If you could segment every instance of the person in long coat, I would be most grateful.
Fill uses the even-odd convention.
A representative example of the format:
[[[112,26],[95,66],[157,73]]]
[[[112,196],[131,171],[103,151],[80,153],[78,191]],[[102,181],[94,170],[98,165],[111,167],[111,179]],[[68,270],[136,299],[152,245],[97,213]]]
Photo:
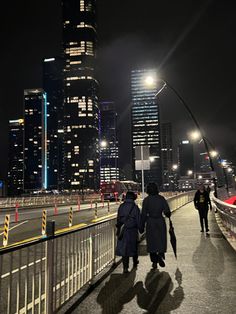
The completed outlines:
[[[167,231],[165,219],[163,214],[168,218],[172,215],[168,204],[166,200],[163,196],[159,195],[158,186],[154,183],[150,183],[147,187],[147,191],[148,195],[143,201],[141,216],[141,223],[140,232],[143,233],[146,225],[146,233],[147,251],[150,255],[151,260],[153,269],[157,269],[157,262],[162,267],[166,266],[164,260],[165,258],[165,253],[167,249]]]
[[[122,256],[123,268],[123,272],[127,274],[129,267],[129,257],[133,257],[133,267],[137,267],[138,263],[139,263],[138,258],[138,233],[140,225],[140,211],[139,207],[135,203],[136,196],[134,192],[128,191],[125,198],[124,203],[121,204],[118,209],[117,222],[117,226],[118,230],[124,223],[124,233],[122,239],[117,239],[116,256]]]
[[[200,223],[201,227],[201,232],[204,232],[204,224],[206,233],[209,232],[208,223],[208,216],[209,206],[211,210],[212,208],[211,202],[209,194],[206,190],[204,185],[202,183],[199,187],[199,188],[195,194],[194,199],[194,205],[197,210],[198,210]]]

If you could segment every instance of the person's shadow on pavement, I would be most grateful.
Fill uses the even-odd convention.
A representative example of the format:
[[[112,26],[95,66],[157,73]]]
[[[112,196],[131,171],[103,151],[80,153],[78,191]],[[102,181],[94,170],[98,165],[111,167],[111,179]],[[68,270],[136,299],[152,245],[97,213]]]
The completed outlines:
[[[137,302],[140,308],[146,310],[146,313],[152,314],[157,312],[166,314],[179,307],[182,302],[184,298],[184,292],[181,286],[182,280],[182,275],[178,267],[175,274],[175,278],[179,286],[173,291],[173,294],[171,294],[174,286],[173,282],[170,276],[167,272],[155,272],[151,270],[147,275],[145,281],[144,286],[142,281],[137,282],[134,288],[137,292]]]
[[[124,304],[128,303],[134,298],[135,294],[134,284],[136,275],[136,271],[134,268],[130,273],[126,274],[111,274],[109,281],[107,281],[97,297],[97,302],[101,305],[102,309],[102,314],[116,314],[121,312],[123,308]]]

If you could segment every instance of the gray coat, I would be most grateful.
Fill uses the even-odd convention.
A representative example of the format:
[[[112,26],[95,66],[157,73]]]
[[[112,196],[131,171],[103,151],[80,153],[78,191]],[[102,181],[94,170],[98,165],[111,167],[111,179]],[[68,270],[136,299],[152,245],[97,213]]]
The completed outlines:
[[[147,248],[147,252],[151,253],[157,252],[161,253],[165,253],[167,248],[167,233],[165,219],[163,216],[163,212],[167,217],[170,217],[171,213],[169,206],[167,202],[163,196],[159,195],[150,195],[144,199],[142,208],[141,219],[141,226],[140,230],[142,234],[144,231],[146,225],[146,234]]]
[[[121,240],[117,240],[116,255],[121,256],[137,256],[138,244],[138,232],[140,225],[140,212],[139,208],[132,199],[127,199],[124,203],[119,206],[118,210],[117,221],[117,225],[121,225],[125,222],[124,236]],[[131,208],[134,205],[129,218],[125,221],[125,220],[129,213]]]

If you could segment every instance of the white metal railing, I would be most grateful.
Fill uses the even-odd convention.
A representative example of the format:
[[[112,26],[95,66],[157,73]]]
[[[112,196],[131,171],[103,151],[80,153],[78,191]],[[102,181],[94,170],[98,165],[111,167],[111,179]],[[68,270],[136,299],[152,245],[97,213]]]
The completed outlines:
[[[212,195],[212,199],[216,207],[222,223],[225,228],[231,235],[233,237],[236,239],[236,205],[232,205],[224,202],[213,196]]]
[[[84,201],[91,201],[100,200],[100,194],[94,194],[78,195],[73,194],[69,195],[59,195],[55,196],[51,195],[45,196],[20,197],[4,198],[0,198],[0,209],[8,208],[12,208],[16,206],[16,205],[20,207],[29,207],[47,205],[55,205],[53,204],[61,205],[76,204],[79,200],[83,202]]]
[[[115,223],[116,219],[114,218],[109,220],[103,221],[77,230],[69,231],[63,234],[57,235],[51,238],[43,238],[37,241],[14,247],[0,250],[0,314],[25,313],[43,313],[50,314],[57,311],[61,306],[87,284],[92,283],[96,275],[100,273],[105,267],[115,261],[116,231]],[[193,200],[193,192],[179,194],[168,199],[169,204],[172,211]]]

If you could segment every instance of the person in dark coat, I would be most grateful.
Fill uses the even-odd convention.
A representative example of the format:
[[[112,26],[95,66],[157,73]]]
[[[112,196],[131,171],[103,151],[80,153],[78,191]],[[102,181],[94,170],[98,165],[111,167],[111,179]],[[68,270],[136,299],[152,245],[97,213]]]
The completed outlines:
[[[201,232],[204,232],[204,223],[205,225],[205,231],[208,232],[209,232],[208,223],[208,217],[209,205],[211,210],[212,208],[211,201],[209,195],[209,194],[205,189],[205,187],[202,183],[199,187],[199,188],[195,194],[194,199],[194,205],[197,210],[198,210],[199,214],[200,223],[201,227]]]
[[[138,258],[138,233],[140,225],[140,211],[139,207],[135,203],[136,196],[134,192],[130,191],[126,192],[126,197],[124,203],[119,206],[118,210],[117,221],[117,226],[118,230],[124,223],[124,233],[122,239],[117,239],[116,256],[122,256],[123,268],[124,273],[128,273],[129,263],[129,257],[133,257],[133,267],[137,267],[138,263],[139,263]]]
[[[143,201],[141,217],[141,223],[140,232],[143,233],[146,225],[146,231],[147,251],[150,255],[151,260],[153,269],[157,269],[157,262],[162,267],[166,266],[164,262],[165,257],[165,253],[167,249],[167,231],[165,219],[163,213],[168,218],[172,215],[168,204],[166,200],[163,196],[159,195],[158,186],[154,183],[150,183],[147,187],[147,191],[148,195]]]

